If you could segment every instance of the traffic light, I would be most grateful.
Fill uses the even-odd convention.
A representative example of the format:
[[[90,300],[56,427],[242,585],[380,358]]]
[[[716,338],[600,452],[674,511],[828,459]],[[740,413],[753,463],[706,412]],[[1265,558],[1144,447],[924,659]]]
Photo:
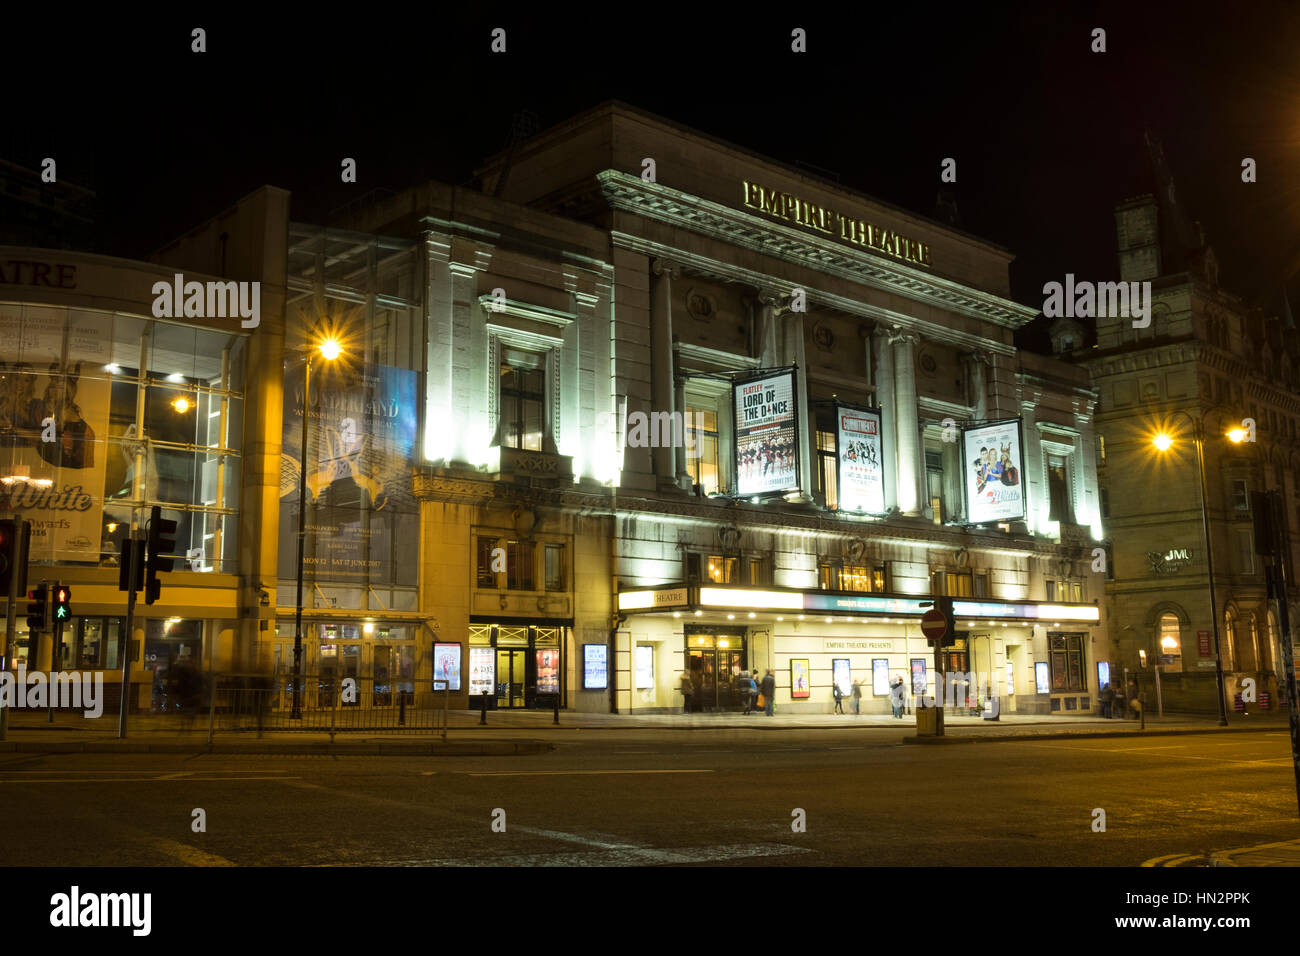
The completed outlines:
[[[177,527],[177,521],[162,518],[160,506],[153,506],[149,525],[148,542],[147,570],[145,590],[146,604],[152,605],[160,595],[161,585],[156,576],[161,572],[168,572],[172,570],[174,562],[170,555],[175,549],[175,534]]]
[[[49,624],[47,617],[49,609],[48,604],[49,589],[47,585],[43,584],[37,588],[28,592],[29,602],[27,606],[27,623],[29,632],[34,633],[49,629]]]
[[[119,576],[119,591],[128,591],[130,587],[131,564],[135,564],[134,578],[136,592],[144,588],[145,570],[145,548],[143,542],[134,540],[128,536],[122,539],[120,543]]]
[[[68,622],[71,618],[71,588],[61,584],[55,586],[53,601],[53,622],[58,623]]]

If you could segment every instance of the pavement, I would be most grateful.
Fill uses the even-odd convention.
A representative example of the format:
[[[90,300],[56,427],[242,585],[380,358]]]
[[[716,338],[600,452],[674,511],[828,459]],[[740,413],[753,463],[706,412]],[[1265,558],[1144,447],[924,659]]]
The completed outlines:
[[[1081,716],[1005,714],[995,721],[964,715],[945,714],[945,737],[916,736],[914,714],[898,720],[887,714],[798,714],[672,713],[616,714],[561,711],[558,726],[551,710],[489,711],[484,725],[477,710],[448,711],[448,739],[430,729],[339,731],[333,738],[327,733],[269,730],[264,733],[217,731],[209,744],[206,723],[201,717],[188,722],[174,715],[130,715],[127,739],[118,739],[116,714],[89,720],[75,713],[55,713],[53,723],[44,711],[9,710],[8,738],[0,743],[0,752],[173,753],[266,753],[485,756],[546,753],[554,748],[541,737],[585,730],[687,731],[692,730],[748,730],[758,732],[824,730],[900,731],[900,741],[911,744],[955,744],[1009,740],[1185,734],[1287,730],[1286,717],[1263,714],[1234,715],[1225,729],[1215,719],[1191,716],[1148,717],[1144,730],[1139,721]]]

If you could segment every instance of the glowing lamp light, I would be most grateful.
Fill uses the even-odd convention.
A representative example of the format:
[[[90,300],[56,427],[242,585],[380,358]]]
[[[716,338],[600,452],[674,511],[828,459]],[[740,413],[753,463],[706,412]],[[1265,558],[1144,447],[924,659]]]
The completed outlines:
[[[325,339],[319,346],[319,350],[322,356],[327,360],[334,360],[341,354],[342,348],[338,341],[333,339]]]
[[[1171,651],[1177,648],[1178,644],[1176,639],[1171,637],[1165,637],[1161,639],[1161,647],[1167,651]]]
[[[1234,427],[1227,432],[1226,435],[1232,443],[1239,444],[1246,438],[1246,431],[1239,427]]]
[[[1162,433],[1156,435],[1153,440],[1154,446],[1160,451],[1166,451],[1171,447],[1173,442],[1171,437],[1166,434]]]
[[[179,413],[184,415],[192,406],[188,399],[184,397],[178,397],[169,404]]]

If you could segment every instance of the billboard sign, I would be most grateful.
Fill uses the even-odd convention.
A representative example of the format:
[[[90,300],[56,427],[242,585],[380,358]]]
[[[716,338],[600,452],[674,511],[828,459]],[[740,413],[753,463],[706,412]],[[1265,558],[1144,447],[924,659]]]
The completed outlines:
[[[839,510],[860,512],[873,515],[883,515],[885,511],[884,465],[882,435],[882,419],[880,410],[840,405],[836,407],[837,489]]]
[[[744,496],[793,491],[799,488],[799,444],[795,390],[796,376],[794,370],[786,370],[733,383],[733,405],[735,424],[734,460],[738,495]]]
[[[963,453],[963,477],[968,523],[977,524],[1024,519],[1027,513],[1026,485],[1023,466],[1021,423],[1019,418],[966,428],[962,433]]]

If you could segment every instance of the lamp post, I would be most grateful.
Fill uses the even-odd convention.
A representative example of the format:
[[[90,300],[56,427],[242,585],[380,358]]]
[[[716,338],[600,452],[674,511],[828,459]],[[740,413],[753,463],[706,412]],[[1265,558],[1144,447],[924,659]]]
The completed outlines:
[[[290,719],[301,719],[301,685],[303,648],[302,633],[305,526],[305,507],[309,416],[310,412],[310,372],[314,351],[308,350],[304,356],[304,383],[300,456],[299,507],[297,535],[297,570],[292,702]],[[334,360],[343,350],[335,340],[327,339],[318,346],[320,353],[327,360]]]
[[[1208,487],[1204,456],[1204,417],[1213,407],[1196,418],[1183,409],[1174,410],[1179,414],[1185,415],[1193,427],[1193,439],[1197,453],[1200,499],[1207,568],[1212,631],[1214,641],[1216,684],[1219,708],[1219,726],[1227,726],[1225,689],[1222,666],[1221,641],[1216,599],[1212,543],[1208,515]],[[1174,444],[1171,437],[1161,431],[1153,440],[1154,445],[1161,453],[1167,450]],[[1225,436],[1235,443],[1242,441],[1245,434],[1239,429],[1234,429]],[[1156,667],[1160,664],[1157,658]]]

